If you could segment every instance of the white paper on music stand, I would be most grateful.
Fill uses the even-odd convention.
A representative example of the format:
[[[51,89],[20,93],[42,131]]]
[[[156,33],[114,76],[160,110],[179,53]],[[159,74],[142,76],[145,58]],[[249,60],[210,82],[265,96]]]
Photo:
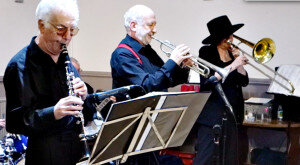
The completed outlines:
[[[141,149],[151,129],[152,128],[150,123],[148,123],[146,128],[145,129],[145,130],[135,150],[136,151],[142,150]],[[166,96],[161,96],[159,101],[156,107],[155,106],[155,110],[160,109],[161,109],[161,106],[162,108],[164,101],[165,103],[165,99],[168,97]],[[158,114],[159,113],[154,113],[151,118],[153,122],[154,122]]]
[[[284,88],[277,84],[276,82],[272,81],[271,85],[269,87],[268,92],[270,93],[281,94],[289,96],[295,96],[300,97],[300,65],[294,65],[290,64],[292,65],[282,65],[278,68],[277,72],[279,73],[291,81],[295,89],[294,93],[292,94]],[[291,87],[289,83],[278,75],[275,75],[275,80],[276,80],[284,85],[290,89],[291,89]]]
[[[185,91],[183,92],[151,92],[139,97],[138,97],[134,99],[139,99],[153,96],[157,96],[168,95],[177,95],[182,94],[197,93],[194,91]]]
[[[260,98],[256,97],[253,97],[249,98],[249,99],[245,101],[245,103],[252,104],[258,104],[263,105],[268,103],[273,99],[267,98]]]

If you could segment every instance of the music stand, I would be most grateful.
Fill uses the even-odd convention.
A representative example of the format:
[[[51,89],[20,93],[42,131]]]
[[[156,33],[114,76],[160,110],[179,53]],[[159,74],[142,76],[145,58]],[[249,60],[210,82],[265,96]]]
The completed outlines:
[[[267,91],[267,93],[274,94],[280,94],[288,96],[291,96],[300,97],[300,75],[299,77],[300,69],[300,65],[290,64],[285,64],[287,65],[282,65],[278,68],[274,77],[274,80],[271,83]],[[274,81],[275,80],[280,83],[284,86],[290,90],[292,90],[291,86],[288,81],[277,75],[277,73],[284,76],[287,79],[292,83],[295,89],[294,93],[290,93],[288,90],[284,88],[280,85]]]
[[[274,101],[273,105],[275,106],[271,107],[276,110],[276,111],[272,111],[272,115],[274,119],[275,118],[277,117],[277,110],[279,105],[281,105],[283,110],[283,120],[288,121],[300,122],[300,115],[299,111],[294,111],[295,107],[299,107],[300,105],[300,75],[299,77],[300,69],[300,65],[292,64],[285,64],[287,65],[282,65],[277,69],[277,73],[278,73],[285,76],[285,78],[289,80],[293,85],[295,89],[293,93],[291,93],[280,85],[279,85],[273,81],[271,83],[268,89],[267,93],[272,94],[274,94]],[[291,90],[292,89],[290,84],[285,80],[276,74],[275,73],[274,79],[276,80]]]
[[[138,98],[122,102],[114,103],[111,107],[108,115],[100,130],[95,144],[90,157],[86,163],[87,164],[102,164],[119,159],[122,163],[126,161],[129,155],[130,156],[162,149],[170,147],[176,147],[182,145],[191,129],[198,117],[210,94],[210,93],[181,92],[171,93],[162,92],[164,93],[154,93]]]

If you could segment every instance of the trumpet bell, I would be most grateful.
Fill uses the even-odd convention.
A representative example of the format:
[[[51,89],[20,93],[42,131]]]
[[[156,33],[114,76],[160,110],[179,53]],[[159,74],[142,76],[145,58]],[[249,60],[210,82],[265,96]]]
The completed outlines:
[[[185,66],[193,70],[201,75],[205,77],[208,77],[210,73],[210,69],[211,69],[219,73],[222,78],[223,83],[224,82],[230,71],[230,69],[224,69],[217,66],[205,60],[195,56],[192,56],[191,59],[195,64],[196,65],[188,66],[189,65]],[[171,52],[166,51],[163,46],[165,46],[171,50],[174,50],[176,47],[177,46],[173,44],[168,41],[162,41],[152,36],[151,37],[151,38],[157,41],[161,44],[160,47],[160,48],[169,58],[169,54],[170,56]]]
[[[253,53],[252,54],[255,61],[259,63],[266,63],[272,59],[275,53],[276,49],[275,43],[272,39],[268,38],[264,38],[262,39],[254,45],[253,49]]]

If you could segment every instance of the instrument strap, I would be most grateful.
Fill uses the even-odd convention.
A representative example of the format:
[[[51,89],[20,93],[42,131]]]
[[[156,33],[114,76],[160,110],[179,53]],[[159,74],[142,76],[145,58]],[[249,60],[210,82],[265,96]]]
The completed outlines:
[[[119,44],[117,48],[121,48],[120,47],[127,49],[132,53],[133,53],[136,58],[137,58],[139,63],[142,64],[143,63],[141,59],[137,53],[129,46],[125,44]]]

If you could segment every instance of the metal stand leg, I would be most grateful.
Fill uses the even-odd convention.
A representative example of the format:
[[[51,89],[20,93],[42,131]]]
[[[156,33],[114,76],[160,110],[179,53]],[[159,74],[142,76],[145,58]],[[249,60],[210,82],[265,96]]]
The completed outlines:
[[[156,165],[160,165],[156,154],[154,153],[156,152],[152,152]]]
[[[232,115],[234,119],[235,123],[237,123],[236,120],[235,116],[233,112],[233,109],[226,96],[221,85],[221,84],[215,76],[211,76],[208,81],[216,86],[215,87],[216,90],[219,94],[224,102],[226,107],[227,107],[227,111],[224,111],[223,114],[224,114],[222,119],[223,137],[223,146],[222,161],[222,165],[225,165],[226,146],[227,130],[227,113]]]
[[[218,124],[216,124],[216,126],[215,124],[213,128],[214,140],[214,145],[215,143],[214,150],[214,160],[213,158],[214,163],[212,164],[219,165],[220,163],[220,141],[222,133],[222,126]]]
[[[227,131],[227,124],[226,126],[227,122],[227,119],[226,112],[223,113],[222,124],[222,128],[223,140],[222,138],[223,142],[223,146],[222,159],[222,165],[225,165],[226,155],[226,147]]]

